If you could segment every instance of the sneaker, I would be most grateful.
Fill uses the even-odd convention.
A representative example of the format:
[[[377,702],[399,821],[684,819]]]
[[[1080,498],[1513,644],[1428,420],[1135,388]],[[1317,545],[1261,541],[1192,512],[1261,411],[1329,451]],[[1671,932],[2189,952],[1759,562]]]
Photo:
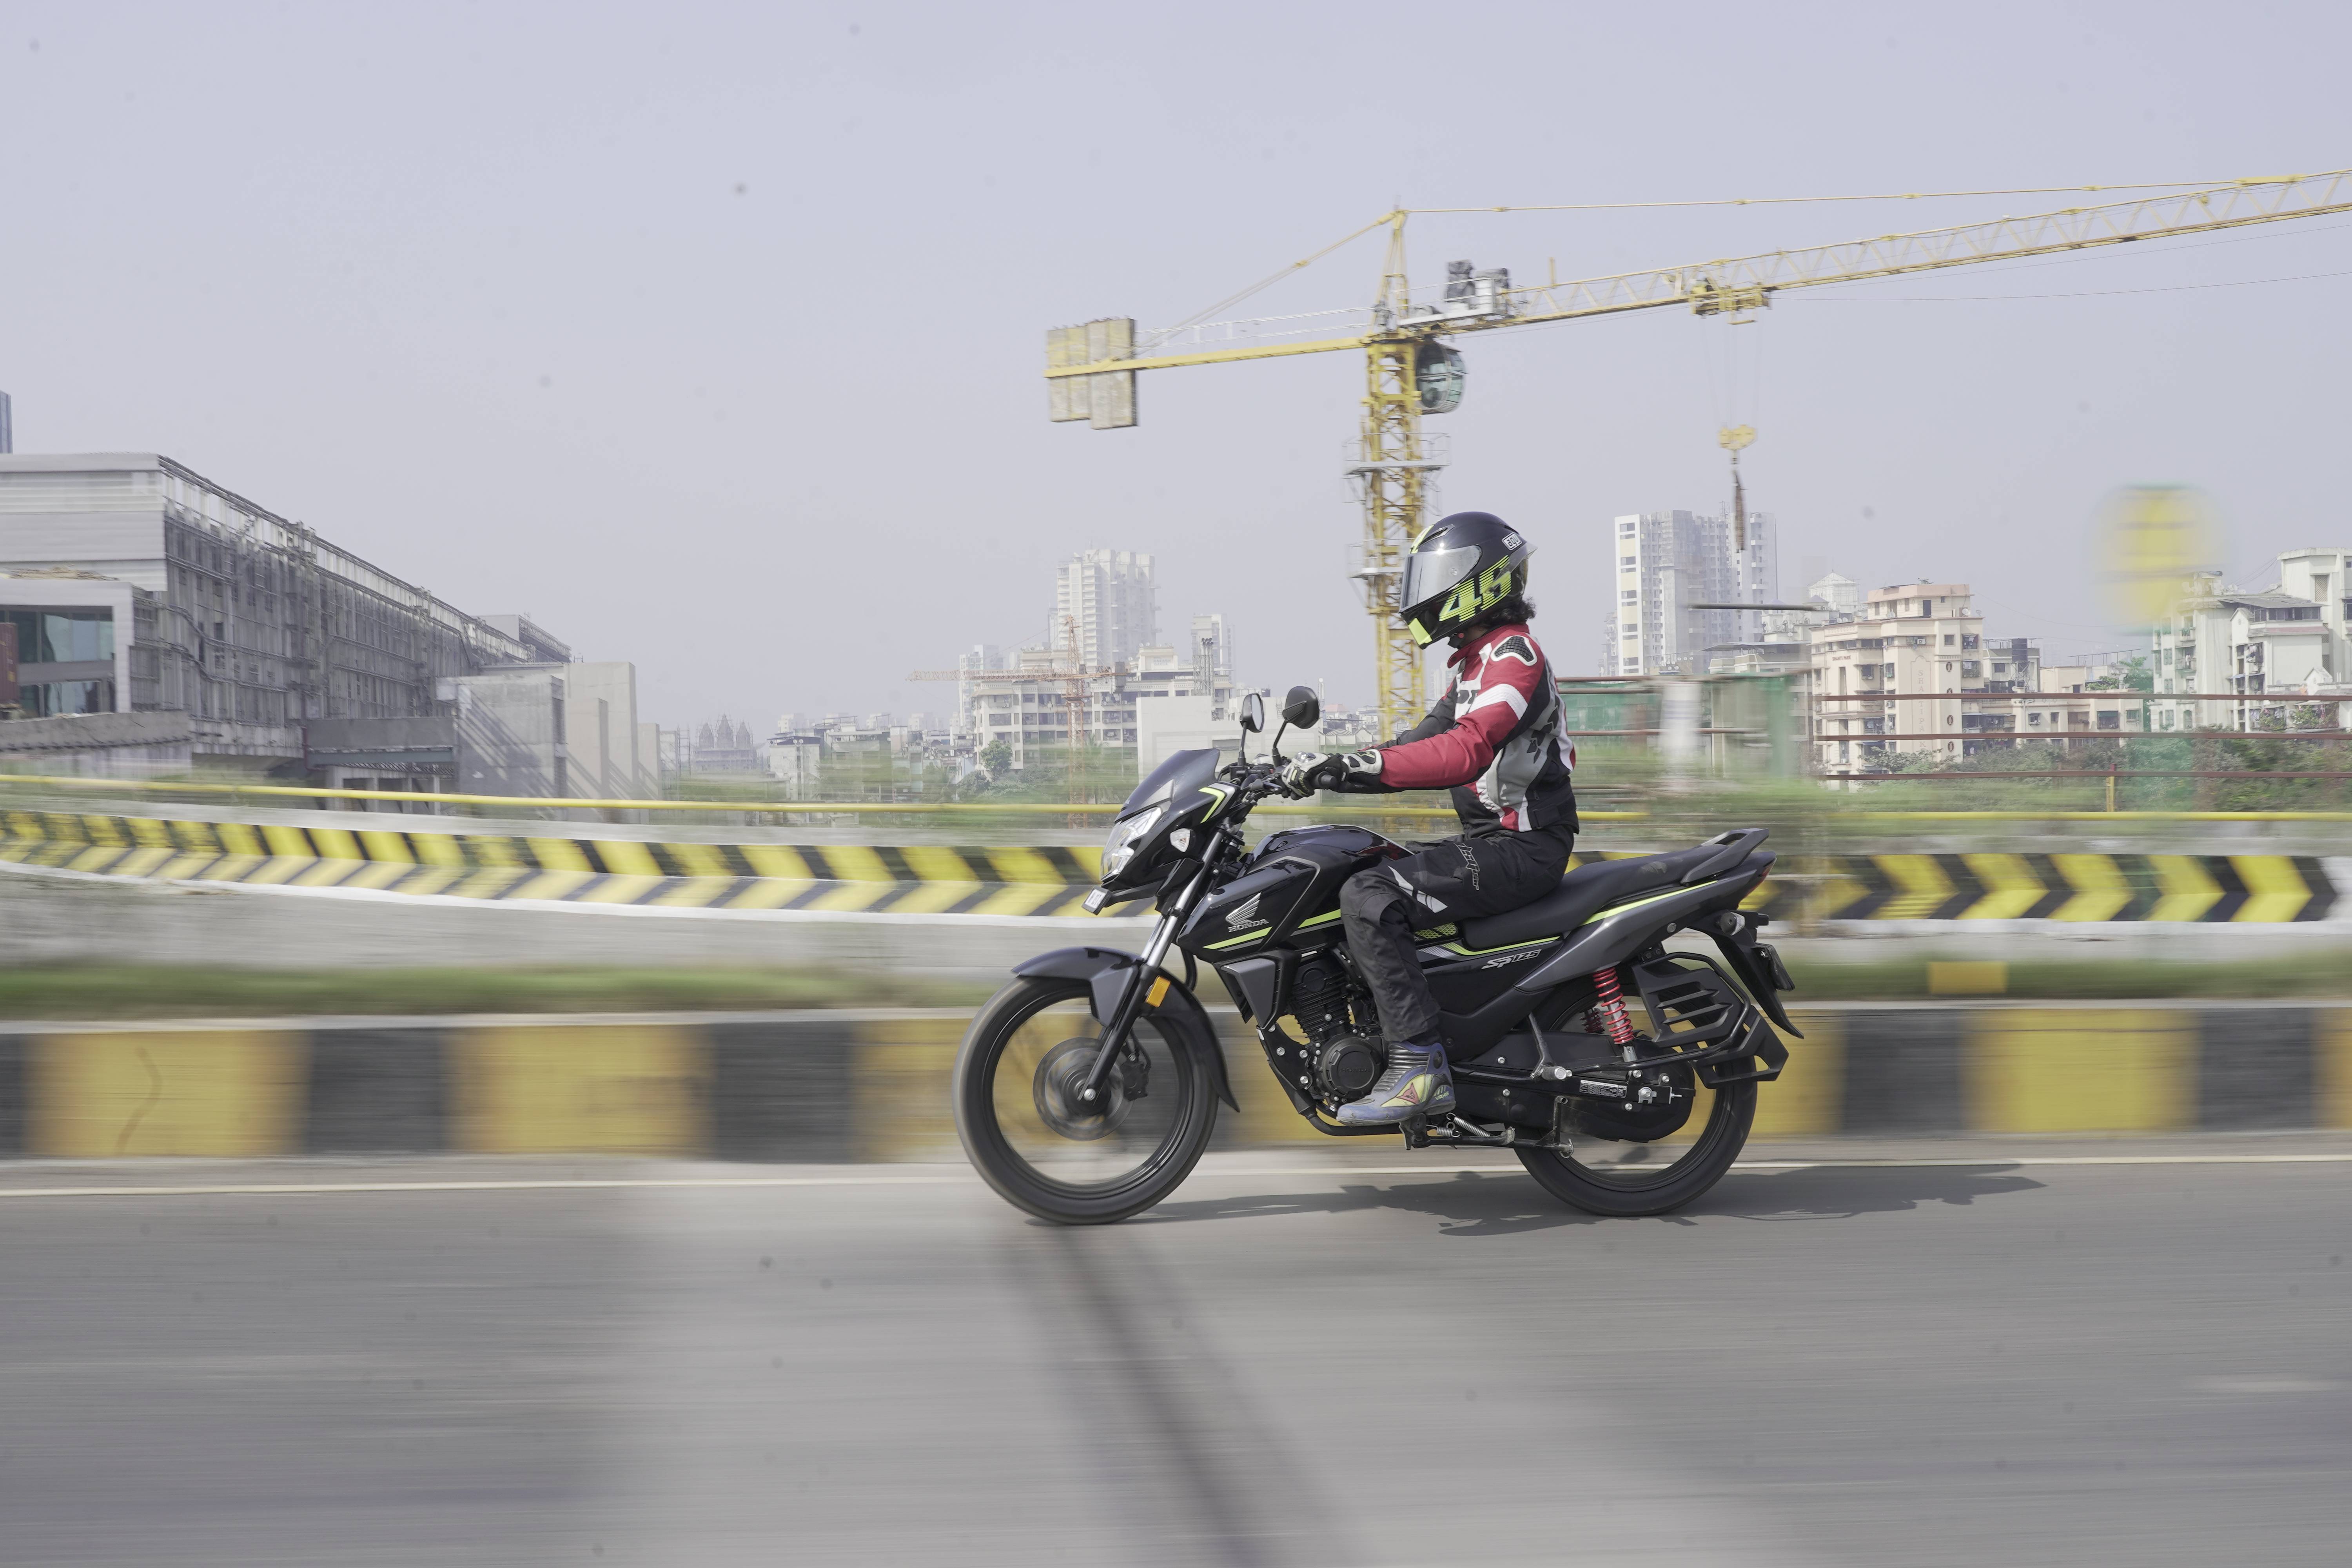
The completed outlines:
[[[1341,1125],[1395,1125],[1413,1118],[1453,1111],[1457,1102],[1444,1047],[1438,1044],[1397,1043],[1390,1046],[1387,1069],[1363,1096],[1339,1108],[1335,1118]]]

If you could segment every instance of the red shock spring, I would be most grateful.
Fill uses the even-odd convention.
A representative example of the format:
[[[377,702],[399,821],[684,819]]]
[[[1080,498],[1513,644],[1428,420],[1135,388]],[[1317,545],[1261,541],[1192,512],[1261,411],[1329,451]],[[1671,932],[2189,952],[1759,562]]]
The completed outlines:
[[[1599,1000],[1594,1010],[1612,1044],[1622,1047],[1633,1045],[1634,1038],[1634,1031],[1628,1018],[1622,998],[1621,980],[1617,970],[1614,966],[1597,972],[1595,981]]]

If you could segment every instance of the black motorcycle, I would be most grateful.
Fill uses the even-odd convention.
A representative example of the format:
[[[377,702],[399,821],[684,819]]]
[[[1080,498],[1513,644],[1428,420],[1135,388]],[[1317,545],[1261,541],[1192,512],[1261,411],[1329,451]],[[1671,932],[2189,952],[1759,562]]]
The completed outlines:
[[[1348,877],[1408,851],[1362,826],[1316,826],[1276,831],[1250,851],[1242,830],[1257,803],[1281,792],[1278,730],[1267,762],[1246,761],[1246,736],[1264,730],[1264,702],[1254,692],[1244,700],[1244,759],[1220,769],[1213,748],[1173,754],[1134,790],[1109,833],[1089,910],[1150,898],[1160,917],[1141,955],[1087,945],[1030,959],[970,1026],[952,1071],[955,1120],[966,1154],[993,1188],[1019,1208],[1060,1224],[1111,1223],[1150,1208],[1182,1182],[1211,1142],[1219,1100],[1238,1111],[1216,1031],[1196,994],[1200,963],[1214,969],[1297,1113],[1326,1135],[1402,1137],[1406,1146],[1510,1149],[1544,1188],[1575,1207],[1603,1215],[1661,1215],[1693,1201],[1718,1181],[1743,1146],[1754,1118],[1756,1086],[1778,1077],[1788,1053],[1772,1026],[1797,1035],[1777,994],[1793,985],[1773,949],[1757,939],[1766,917],[1740,909],[1774,862],[1760,827],[1727,832],[1689,849],[1601,861],[1570,871],[1557,890],[1517,910],[1418,931],[1420,958],[1438,1004],[1459,1106],[1394,1128],[1341,1127],[1329,1114],[1367,1089],[1383,1070],[1383,1050],[1370,994],[1344,946],[1338,894]],[[1312,728],[1320,717],[1315,692],[1295,687],[1283,708],[1284,727]],[[1678,931],[1711,939],[1723,961],[1664,944]],[[1627,1004],[1638,996],[1649,1027],[1636,1028]]]

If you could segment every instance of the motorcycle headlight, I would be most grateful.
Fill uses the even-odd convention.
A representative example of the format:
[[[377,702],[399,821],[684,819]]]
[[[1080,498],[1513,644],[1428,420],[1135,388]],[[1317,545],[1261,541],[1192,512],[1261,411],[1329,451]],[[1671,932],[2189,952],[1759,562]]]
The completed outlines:
[[[1163,803],[1115,822],[1107,840],[1102,858],[1102,876],[1106,882],[1121,873],[1169,807]]]

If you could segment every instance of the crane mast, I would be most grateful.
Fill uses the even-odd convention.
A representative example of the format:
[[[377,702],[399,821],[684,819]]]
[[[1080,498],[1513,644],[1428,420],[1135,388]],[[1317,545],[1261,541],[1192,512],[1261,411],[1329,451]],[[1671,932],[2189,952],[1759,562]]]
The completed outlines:
[[[1362,557],[1357,572],[1374,636],[1375,704],[1386,734],[1414,723],[1425,707],[1422,652],[1404,629],[1402,599],[1405,558],[1423,524],[1428,474],[1437,466],[1425,455],[1421,426],[1423,405],[1419,374],[1419,342],[1412,335],[1393,328],[1368,342],[1366,394],[1357,462],[1350,469],[1360,488],[1364,508]],[[1410,310],[1402,213],[1393,214],[1377,314],[1393,322]]]
[[[1108,319],[1048,331],[1046,372],[1054,420],[1087,420],[1098,429],[1135,425],[1137,372],[1353,350],[1366,353],[1367,383],[1360,437],[1349,474],[1359,481],[1364,508],[1362,557],[1355,572],[1375,631],[1375,697],[1384,733],[1415,723],[1425,707],[1422,658],[1399,616],[1405,557],[1422,527],[1433,461],[1421,430],[1423,414],[1447,412],[1460,401],[1460,356],[1439,340],[1450,335],[1677,306],[1740,321],[1782,289],[1865,280],[2352,211],[2352,169],[2306,175],[2266,176],[2165,195],[1576,281],[1513,288],[1505,270],[1476,271],[1454,262],[1440,302],[1414,306],[1406,276],[1405,230],[1410,210],[1400,208],[1368,226],[1389,229],[1381,286],[1368,311],[1324,313],[1354,317],[1340,335],[1272,341],[1291,330],[1278,321],[1226,321],[1143,335],[1156,352],[1139,353],[1132,319]],[[1734,457],[1735,510],[1744,532],[1745,503],[1737,455],[1755,436],[1743,426],[1719,437]],[[1190,338],[1195,352],[1168,352]]]

